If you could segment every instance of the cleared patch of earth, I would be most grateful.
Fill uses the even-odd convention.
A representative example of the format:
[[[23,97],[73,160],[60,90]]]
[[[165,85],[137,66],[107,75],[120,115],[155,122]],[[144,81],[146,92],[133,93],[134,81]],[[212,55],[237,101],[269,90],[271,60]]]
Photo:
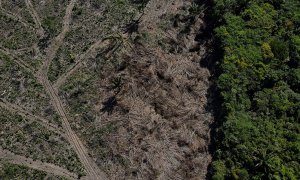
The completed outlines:
[[[209,151],[210,139],[210,127],[213,121],[213,115],[208,106],[211,102],[209,94],[211,73],[206,67],[201,66],[212,51],[210,38],[199,36],[199,32],[206,29],[204,7],[191,0],[151,0],[147,1],[139,0],[84,1],[80,0],[58,1],[38,1],[34,0],[16,1],[0,1],[1,24],[7,23],[1,30],[3,41],[0,45],[0,67],[7,70],[0,75],[3,81],[0,106],[11,113],[15,113],[31,122],[38,124],[52,133],[56,132],[67,140],[66,146],[75,152],[76,162],[71,168],[84,168],[84,172],[70,172],[58,166],[64,166],[63,162],[52,164],[45,162],[24,157],[22,153],[14,154],[5,150],[0,150],[0,158],[15,164],[23,164],[32,168],[72,178],[95,179],[164,179],[205,179],[211,158]],[[24,99],[21,92],[28,90],[35,93],[37,88],[41,95],[30,94]],[[23,80],[25,75],[31,82],[37,82],[31,86],[25,86],[27,81]],[[43,107],[48,107],[47,113],[39,113],[38,109],[47,109]],[[4,136],[12,133],[3,130]],[[44,158],[52,159],[51,154]],[[22,131],[22,124],[18,130]],[[31,106],[36,108],[30,111]],[[31,133],[27,135],[30,140]]]

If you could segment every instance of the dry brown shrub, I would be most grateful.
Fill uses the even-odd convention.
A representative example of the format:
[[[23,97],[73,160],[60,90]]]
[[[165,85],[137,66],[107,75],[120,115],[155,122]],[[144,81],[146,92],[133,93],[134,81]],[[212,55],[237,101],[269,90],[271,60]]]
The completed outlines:
[[[206,52],[206,47],[197,47],[199,51],[190,51],[190,49],[200,45],[195,42],[196,31],[203,23],[200,16],[190,26],[191,31],[186,34],[180,34],[180,29],[172,28],[167,31],[161,31],[158,26],[157,16],[167,12],[171,15],[177,14],[182,7],[190,5],[190,1],[183,2],[182,0],[162,1],[154,0],[149,3],[156,6],[148,6],[142,21],[140,31],[149,33],[149,38],[154,38],[159,34],[164,42],[169,46],[174,45],[169,43],[177,39],[176,45],[181,49],[180,53],[166,51],[163,47],[153,46],[153,41],[143,41],[137,44],[123,44],[122,48],[110,58],[110,63],[105,63],[98,74],[98,78],[93,84],[97,91],[85,97],[89,97],[89,104],[97,114],[95,122],[90,123],[89,126],[82,124],[84,131],[79,128],[87,142],[95,142],[88,139],[97,140],[92,138],[98,130],[105,129],[111,125],[115,128],[109,132],[102,132],[101,138],[104,142],[98,147],[92,148],[93,143],[89,147],[98,165],[102,167],[112,179],[150,179],[204,179],[211,157],[208,151],[208,146],[210,142],[209,131],[209,126],[212,122],[213,118],[206,108],[208,102],[207,92],[210,85],[209,78],[210,74],[208,69],[200,67],[201,55]],[[112,88],[112,82],[119,78],[121,82],[118,88]],[[104,110],[110,99],[111,102],[110,112]],[[158,8],[157,12],[150,8]],[[91,70],[93,66],[85,67]],[[154,12],[158,14],[150,14]]]

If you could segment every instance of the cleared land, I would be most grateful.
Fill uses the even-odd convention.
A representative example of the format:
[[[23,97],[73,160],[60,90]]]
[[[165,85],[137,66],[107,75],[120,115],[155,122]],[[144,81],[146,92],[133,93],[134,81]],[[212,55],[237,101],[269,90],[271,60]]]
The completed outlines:
[[[208,96],[210,71],[200,65],[202,60],[211,51],[207,46],[210,40],[197,41],[198,31],[206,25],[203,19],[204,14],[194,14],[195,8],[201,8],[192,1],[174,0],[167,1],[155,0],[146,1],[124,0],[95,0],[43,1],[35,0],[15,1],[1,0],[0,19],[0,73],[0,100],[2,127],[0,131],[0,158],[4,175],[11,168],[27,177],[25,165],[30,169],[26,170],[36,176],[46,177],[54,175],[54,180],[63,177],[70,179],[82,178],[88,179],[204,179],[211,157],[208,151],[210,140],[209,127],[214,119],[207,105],[209,101]]]

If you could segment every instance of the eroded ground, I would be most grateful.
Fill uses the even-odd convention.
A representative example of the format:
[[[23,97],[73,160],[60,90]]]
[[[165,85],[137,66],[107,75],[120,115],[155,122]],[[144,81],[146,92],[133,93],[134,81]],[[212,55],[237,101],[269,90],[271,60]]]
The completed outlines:
[[[206,28],[201,7],[192,1],[174,0],[165,1],[157,0],[144,1],[126,0],[101,0],[37,1],[33,0],[17,1],[1,0],[0,29],[0,80],[1,84],[0,99],[0,116],[1,120],[0,139],[1,150],[0,155],[3,173],[7,172],[7,168],[45,178],[59,179],[62,175],[68,179],[80,178],[87,179],[204,179],[211,159],[208,149],[210,139],[209,127],[213,119],[212,114],[207,109],[210,72],[199,65],[209,50],[204,44],[209,43],[196,38],[200,29]],[[33,170],[24,170],[25,166]]]

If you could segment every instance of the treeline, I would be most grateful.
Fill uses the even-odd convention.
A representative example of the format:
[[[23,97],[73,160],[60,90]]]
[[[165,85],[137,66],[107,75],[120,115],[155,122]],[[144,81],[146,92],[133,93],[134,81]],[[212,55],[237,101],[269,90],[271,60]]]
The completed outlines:
[[[300,0],[214,0],[214,18],[218,18],[220,26],[215,29],[215,35],[220,42],[224,53],[219,69],[221,71],[217,81],[217,86],[222,100],[221,125],[217,130],[216,145],[212,167],[212,179],[300,179],[300,124],[299,120],[300,112]]]

